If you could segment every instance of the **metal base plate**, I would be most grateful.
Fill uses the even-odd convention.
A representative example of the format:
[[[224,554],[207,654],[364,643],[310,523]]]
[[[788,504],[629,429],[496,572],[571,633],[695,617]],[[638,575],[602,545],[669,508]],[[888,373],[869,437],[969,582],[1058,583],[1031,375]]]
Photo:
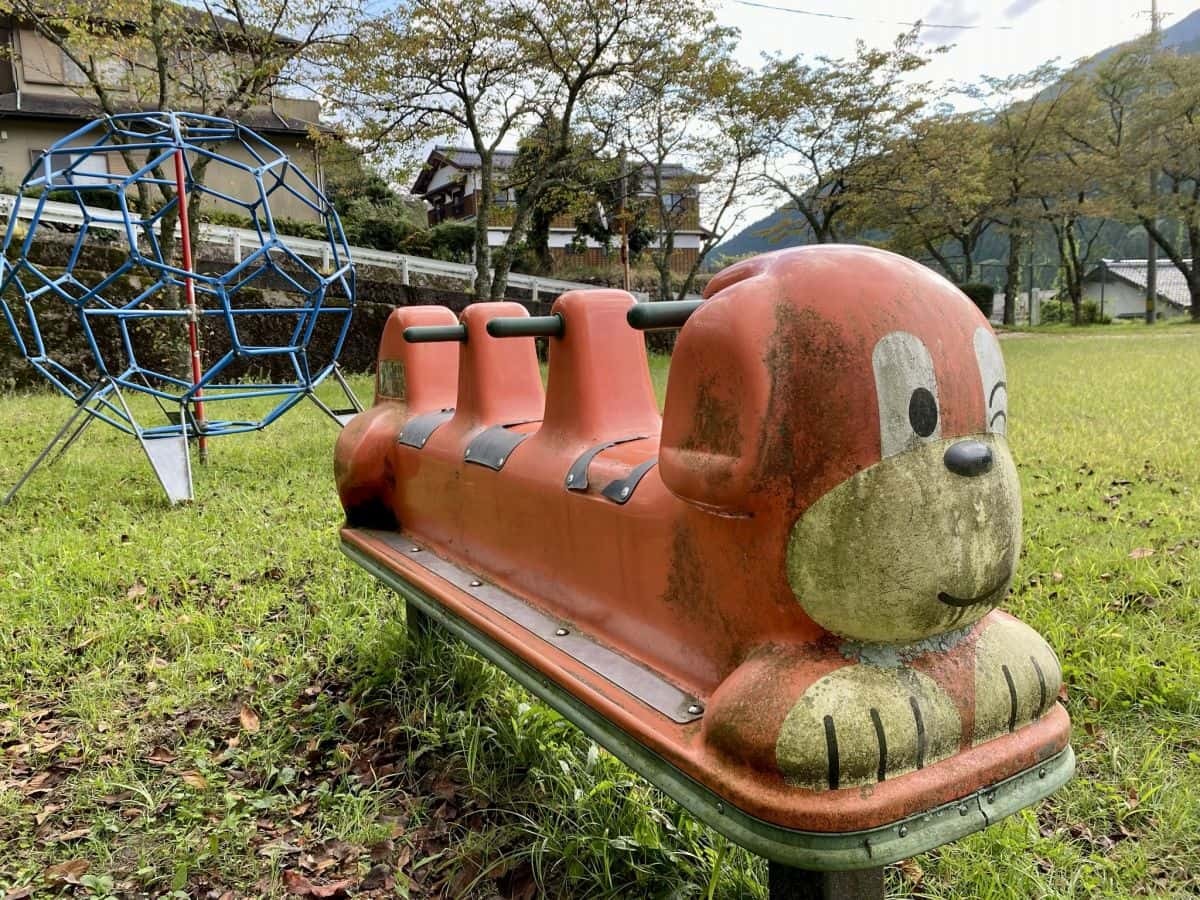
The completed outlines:
[[[156,475],[172,504],[192,501],[193,495],[189,450],[186,434],[172,437],[149,439],[139,439],[150,463]]]

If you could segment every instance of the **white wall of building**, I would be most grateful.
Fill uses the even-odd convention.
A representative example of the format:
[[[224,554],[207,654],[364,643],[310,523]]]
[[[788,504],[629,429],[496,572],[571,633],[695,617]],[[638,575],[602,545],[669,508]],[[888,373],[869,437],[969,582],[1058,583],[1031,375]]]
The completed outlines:
[[[1083,302],[1094,302],[1103,309],[1103,314],[1115,319],[1124,318],[1142,318],[1145,314],[1145,291],[1141,288],[1110,277],[1107,283],[1093,282],[1085,283],[1083,287]],[[1161,318],[1168,318],[1181,315],[1184,311],[1160,298],[1156,306],[1157,315]]]
[[[573,231],[553,229],[548,236],[548,247],[553,248],[566,248],[572,244],[575,236]],[[701,236],[693,233],[689,234],[675,234],[674,246],[678,250],[699,250],[701,245]],[[508,229],[489,229],[489,246],[494,247],[502,246],[507,239]],[[602,248],[602,244],[590,238],[585,238],[584,243],[587,248]]]

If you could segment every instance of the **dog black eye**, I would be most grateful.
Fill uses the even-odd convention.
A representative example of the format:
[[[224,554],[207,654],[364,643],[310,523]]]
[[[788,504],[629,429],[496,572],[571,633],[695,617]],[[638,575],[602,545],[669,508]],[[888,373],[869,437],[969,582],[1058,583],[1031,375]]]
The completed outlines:
[[[919,387],[913,391],[909,404],[909,420],[914,432],[922,438],[927,437],[935,431],[938,421],[938,413],[936,401],[932,393],[924,387]]]

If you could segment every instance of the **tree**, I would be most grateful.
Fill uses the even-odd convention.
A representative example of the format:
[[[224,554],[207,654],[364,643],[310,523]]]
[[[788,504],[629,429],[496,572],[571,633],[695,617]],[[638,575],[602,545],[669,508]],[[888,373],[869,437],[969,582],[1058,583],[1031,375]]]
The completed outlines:
[[[755,112],[760,123],[758,140],[765,151],[758,177],[764,188],[785,198],[787,207],[797,212],[810,228],[814,242],[836,242],[843,234],[842,222],[855,195],[869,190],[868,178],[879,170],[864,164],[878,157],[918,116],[929,94],[928,86],[908,79],[929,61],[929,56],[919,48],[917,30],[899,36],[891,48],[876,49],[859,42],[853,59],[818,58],[812,65],[798,57],[768,59],[754,91]]]
[[[650,211],[641,210],[656,239],[647,249],[659,277],[659,299],[683,298],[691,289],[697,273],[709,253],[738,221],[745,207],[741,204],[752,161],[760,154],[747,85],[752,76],[732,59],[734,31],[713,26],[704,31],[694,32],[663,47],[661,54],[629,78],[627,94],[634,109],[625,119],[623,132],[632,167],[640,175],[642,202],[649,201]],[[698,250],[673,292],[676,237],[681,230],[699,230],[702,213],[705,227]],[[631,204],[623,204],[622,214],[629,216]]]
[[[1005,281],[1004,324],[1015,325],[1016,299],[1020,289],[1021,255],[1040,210],[1033,187],[1038,165],[1049,150],[1060,121],[1059,116],[1066,88],[1059,78],[1059,70],[1048,64],[1026,73],[1004,78],[985,77],[966,93],[980,102],[991,131],[992,191],[996,199],[996,219],[1006,231],[1009,239]]]
[[[1031,166],[1029,193],[1038,200],[1033,215],[1049,227],[1057,251],[1062,288],[1071,303],[1073,324],[1083,324],[1083,281],[1088,267],[1111,229],[1098,200],[1099,182],[1089,154],[1071,138],[1071,133],[1084,127],[1090,103],[1086,81],[1077,73],[1064,80],[1061,101],[1045,146]]]
[[[863,164],[877,170],[867,180],[872,189],[857,197],[846,215],[858,232],[882,232],[885,244],[897,252],[934,261],[957,284],[972,282],[975,274],[973,255],[993,221],[994,199],[991,187],[991,134],[987,123],[972,115],[942,113],[919,120],[897,138],[876,158]]]
[[[1200,58],[1155,50],[1150,40],[1133,43],[1098,66],[1088,79],[1090,112],[1070,136],[1087,157],[1087,164],[1095,170],[1102,188],[1102,204],[1117,218],[1139,222],[1188,284],[1192,318],[1200,322]]]
[[[524,241],[534,213],[544,194],[579,169],[578,131],[589,132],[591,152],[605,146],[619,101],[611,89],[615,78],[646,63],[657,51],[660,37],[684,22],[701,22],[707,15],[699,0],[678,3],[650,0],[412,0],[362,22],[354,39],[336,57],[335,94],[357,120],[358,133],[377,146],[414,148],[433,138],[467,136],[480,161],[475,214],[476,296],[503,298],[509,269]],[[542,165],[518,184],[506,241],[493,252],[488,241],[495,192],[499,186],[494,154],[505,142],[536,129],[543,135]]]
[[[479,159],[475,232],[476,296],[489,297],[491,264],[488,231],[495,186],[495,154],[502,144],[531,121],[541,86],[534,77],[520,34],[523,15],[506,3],[414,0],[357,21],[353,36],[329,55],[332,99],[350,115],[352,129],[371,147],[415,147],[432,140],[466,135]]]
[[[617,161],[602,154],[590,135],[573,133],[570,139],[569,164],[559,159],[559,176],[543,188],[530,213],[526,244],[532,253],[539,272],[548,273],[554,268],[549,243],[551,227],[556,219],[566,218],[579,223],[591,223],[596,217],[597,204],[602,206],[608,185],[617,178]],[[536,128],[519,142],[517,155],[502,184],[513,191],[518,203],[557,153],[556,138],[546,133],[545,128]]]

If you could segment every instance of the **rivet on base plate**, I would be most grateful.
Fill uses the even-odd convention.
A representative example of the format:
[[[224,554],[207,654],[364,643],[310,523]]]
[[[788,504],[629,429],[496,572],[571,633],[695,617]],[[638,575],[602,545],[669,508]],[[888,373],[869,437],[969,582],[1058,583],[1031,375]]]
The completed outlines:
[[[565,628],[559,627],[561,628],[556,629],[555,634],[558,636],[566,636],[569,634],[569,630]]]
[[[699,704],[693,703],[687,707],[687,712],[691,715],[700,715],[703,711],[703,707]]]
[[[482,581],[478,580],[473,580],[469,583],[471,587],[478,587],[482,586]]]
[[[908,833],[908,826],[903,825],[898,829],[898,833],[901,838],[906,837]]]

